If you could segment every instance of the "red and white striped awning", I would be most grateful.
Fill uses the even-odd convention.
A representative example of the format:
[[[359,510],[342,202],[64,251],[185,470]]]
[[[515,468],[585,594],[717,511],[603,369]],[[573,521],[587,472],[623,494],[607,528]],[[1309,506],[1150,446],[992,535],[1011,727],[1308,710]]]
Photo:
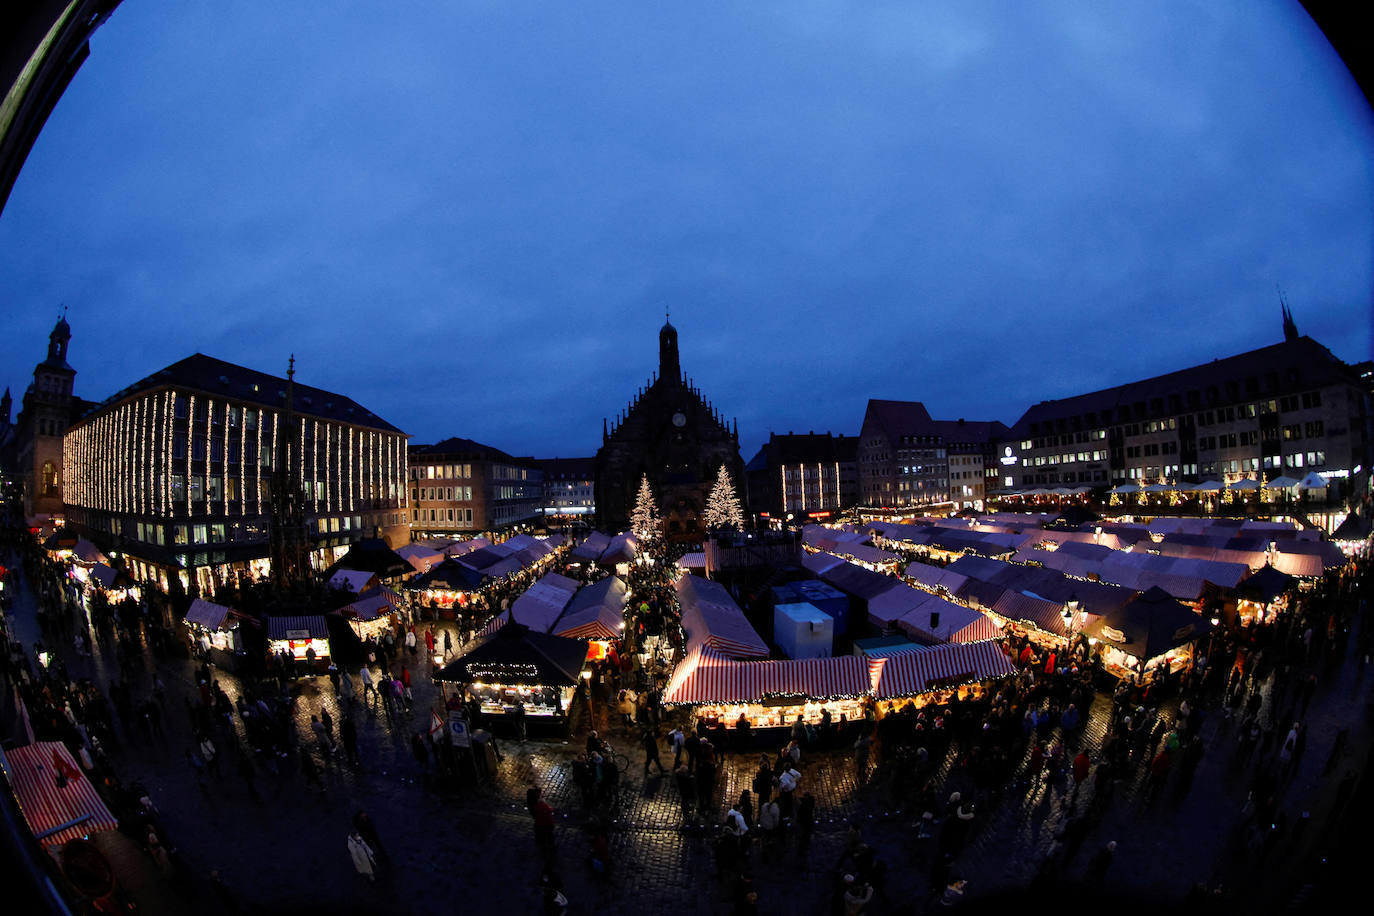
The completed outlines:
[[[870,693],[871,683],[864,659],[853,656],[790,660],[738,661],[727,657],[704,644],[692,652],[677,666],[664,694],[662,702],[675,705],[754,702],[770,696],[794,696],[821,699],[862,696]]]
[[[827,698],[855,697],[867,694],[871,688],[866,665],[861,657],[853,656],[841,656],[806,659],[739,662],[740,691],[752,700],[770,696],[802,696],[820,699]]]
[[[998,678],[1015,673],[1015,665],[995,639],[979,642],[953,643],[886,656],[869,661],[873,694],[878,699],[911,696],[933,689]]]
[[[997,639],[1002,636],[1002,632],[996,621],[986,615],[981,615],[978,619],[952,634],[950,638],[950,643],[970,643]]]
[[[678,664],[663,694],[662,702],[671,705],[684,705],[714,702],[740,702],[749,698],[740,691],[739,664],[706,645],[702,644],[692,651]]]
[[[64,745],[59,742],[36,742],[29,745],[3,752],[5,770],[24,817],[35,837],[66,823],[79,820],[77,824],[42,838],[41,842],[48,847],[59,846],[69,840],[84,837],[98,831],[117,829],[117,822],[86,775],[81,771]],[[65,785],[59,788],[56,781],[59,773],[65,774]]]

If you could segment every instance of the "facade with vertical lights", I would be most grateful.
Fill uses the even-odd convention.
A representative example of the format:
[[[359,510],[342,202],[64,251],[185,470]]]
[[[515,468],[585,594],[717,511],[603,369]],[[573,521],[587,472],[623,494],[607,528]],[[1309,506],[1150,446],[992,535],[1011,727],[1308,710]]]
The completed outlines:
[[[277,462],[284,462],[303,494],[313,564],[328,565],[352,543],[375,535],[398,547],[409,541],[406,483],[407,436],[348,397],[295,383],[288,411],[288,381],[197,353],[130,386],[91,410],[67,431],[62,454],[68,523],[106,549],[125,552],[133,575],[167,584],[168,576],[182,570],[204,590],[238,575],[265,576],[269,567],[270,480]]]

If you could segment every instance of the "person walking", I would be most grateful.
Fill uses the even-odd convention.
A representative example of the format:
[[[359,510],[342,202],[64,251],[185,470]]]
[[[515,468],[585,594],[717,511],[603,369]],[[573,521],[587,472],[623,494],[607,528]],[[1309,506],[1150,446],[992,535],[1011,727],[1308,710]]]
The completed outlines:
[[[368,879],[370,883],[375,883],[377,864],[374,852],[355,828],[349,835],[347,841],[347,847],[354,866],[357,872]]]
[[[341,740],[344,746],[346,758],[350,766],[357,766],[358,762],[357,745],[357,729],[352,717],[349,715],[344,717],[340,730]]]
[[[378,691],[375,685],[374,679],[369,667],[364,664],[359,671],[359,681],[362,686],[362,694],[361,698],[364,704],[368,704],[368,697],[370,692],[374,700],[378,698]]]
[[[443,642],[444,648],[443,656],[446,661],[453,652],[453,644],[451,631],[445,629]]]
[[[685,747],[685,736],[680,726],[675,726],[673,730],[669,733],[670,746],[674,753],[674,764],[673,769],[675,772],[681,763]]]
[[[525,743],[527,734],[526,711],[525,706],[522,699],[517,696],[515,705],[512,712],[512,717],[516,731],[517,740]]]
[[[527,792],[527,806],[534,820],[535,846],[547,862],[552,860],[554,852],[554,813],[552,808],[541,796],[541,790],[537,787],[531,787]]]
[[[650,764],[657,766],[660,777],[668,772],[661,762],[656,736],[651,728],[645,728],[642,733],[641,743],[645,753],[644,770],[644,778],[648,777]]]

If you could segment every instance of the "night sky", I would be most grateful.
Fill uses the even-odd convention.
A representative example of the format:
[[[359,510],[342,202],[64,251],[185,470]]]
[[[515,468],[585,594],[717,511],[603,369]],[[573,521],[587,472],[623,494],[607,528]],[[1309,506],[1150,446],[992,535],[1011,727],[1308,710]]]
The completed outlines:
[[[1083,393],[1279,341],[1281,287],[1300,327],[1349,362],[1369,357],[1374,235],[1374,119],[1344,67],[1297,2],[1084,4],[936,4],[554,2],[259,4],[126,0],[93,39],[91,55],[54,111],[0,217],[1,379],[20,398],[62,305],[69,307],[77,394],[95,400],[196,351],[279,374],[294,351],[301,381],[350,395],[423,443],[457,434],[536,456],[592,454],[602,425],[652,372],[665,308],[680,331],[683,368],[727,416],[738,416],[746,461],[770,430],[857,432],[868,397],[922,399],[936,417],[1014,420],[1035,400]]]

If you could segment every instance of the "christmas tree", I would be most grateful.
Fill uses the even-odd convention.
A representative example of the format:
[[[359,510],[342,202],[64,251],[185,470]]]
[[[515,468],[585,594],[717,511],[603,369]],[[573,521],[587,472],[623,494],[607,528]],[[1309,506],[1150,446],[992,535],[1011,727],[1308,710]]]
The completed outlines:
[[[658,540],[661,530],[661,520],[646,473],[642,477],[631,519],[631,532],[645,544]]]
[[[744,525],[743,513],[731,479],[724,465],[722,463],[703,515],[703,524],[709,530],[722,528],[741,529]]]

